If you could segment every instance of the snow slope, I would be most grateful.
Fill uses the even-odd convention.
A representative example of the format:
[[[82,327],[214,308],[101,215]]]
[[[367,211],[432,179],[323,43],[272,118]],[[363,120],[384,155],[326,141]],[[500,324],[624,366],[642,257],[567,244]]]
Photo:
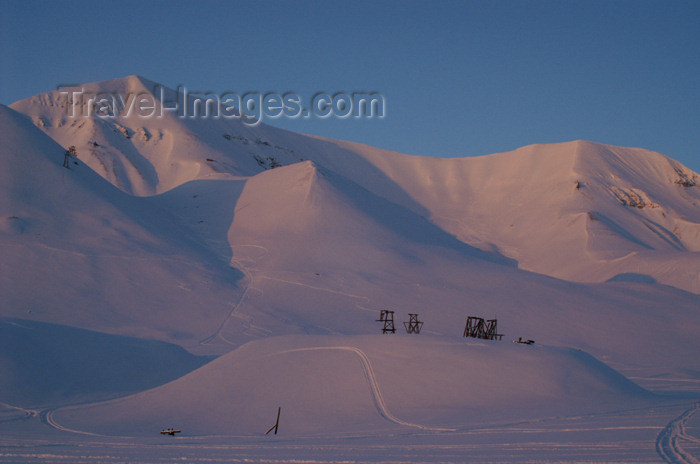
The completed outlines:
[[[464,343],[457,338],[372,335],[368,336],[298,336],[269,338],[249,343],[175,382],[137,395],[100,404],[62,409],[54,416],[55,420],[68,428],[102,434],[146,435],[168,424],[176,424],[190,435],[261,435],[275,424],[277,408],[281,407],[280,432],[287,436],[368,433],[395,433],[401,430],[445,432],[462,428],[564,414],[594,413],[603,410],[632,408],[655,403],[653,396],[593,358],[579,351],[549,347],[478,342]]]
[[[0,373],[0,387],[3,402],[33,407],[101,400],[152,388],[176,379],[208,362],[210,358],[193,356],[179,346],[162,342],[112,335],[65,326],[60,326],[23,319],[0,319]]]
[[[0,261],[0,316],[26,318],[123,335],[142,336],[187,344],[194,343],[216,329],[215,319],[227,313],[228,301],[241,295],[236,283],[242,276],[194,238],[184,234],[170,233],[176,222],[162,211],[119,191],[79,161],[68,169],[61,167],[64,150],[22,116],[7,107],[0,107],[0,132],[4,135],[0,151],[0,211],[2,250]]]

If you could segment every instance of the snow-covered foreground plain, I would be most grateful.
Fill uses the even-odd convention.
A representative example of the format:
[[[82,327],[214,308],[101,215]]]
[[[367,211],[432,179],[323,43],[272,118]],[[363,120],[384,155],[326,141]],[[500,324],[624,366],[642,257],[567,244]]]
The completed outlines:
[[[369,336],[277,337],[250,343],[173,382],[135,395],[99,403],[32,409],[2,405],[0,412],[0,463],[167,463],[171,462],[372,463],[530,462],[534,463],[629,462],[696,463],[700,450],[700,418],[697,385],[667,378],[657,394],[650,393],[588,355],[577,350],[506,343],[452,340],[411,335],[377,335]],[[264,434],[275,423],[277,408],[281,407],[278,434]],[[159,430],[174,426],[182,431],[175,436],[159,435]]]
[[[660,153],[582,142],[530,146],[505,154],[449,160],[409,156],[355,144],[293,134],[264,125],[249,127],[236,120],[105,118],[67,118],[65,102],[54,91],[0,109],[0,463],[343,462],[643,462],[698,463],[700,459],[700,215],[700,176]],[[86,85],[87,90],[109,94],[144,93],[154,84],[137,76]],[[502,341],[461,338],[467,316],[497,318]],[[396,334],[381,334],[380,310],[396,311]],[[421,334],[404,333],[409,314],[418,314],[424,325]],[[63,169],[63,153],[68,145],[77,145],[79,156]],[[281,411],[278,434],[266,434]],[[532,346],[510,342],[519,338],[536,340]],[[159,434],[170,426],[181,431],[173,436]]]
[[[50,411],[39,413],[44,426],[20,417],[26,412],[2,412],[3,424],[13,423],[11,430],[5,427],[0,441],[0,463],[93,464],[139,463],[148,464],[185,462],[200,463],[531,463],[696,463],[699,450],[700,414],[694,414],[698,407],[697,403],[672,401],[652,407],[566,417],[539,418],[481,427],[466,427],[451,431],[405,429],[386,433],[327,434],[321,437],[285,436],[282,418],[279,435],[239,436],[179,436],[122,437],[74,434],[60,429]],[[59,428],[47,431],[47,426]]]

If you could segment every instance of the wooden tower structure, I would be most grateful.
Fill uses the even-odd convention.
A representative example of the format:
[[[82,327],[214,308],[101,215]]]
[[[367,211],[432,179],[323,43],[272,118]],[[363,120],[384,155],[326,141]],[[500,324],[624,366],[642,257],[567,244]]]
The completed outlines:
[[[383,327],[382,332],[383,334],[390,333],[395,333],[394,318],[394,311],[386,310],[381,310],[380,317],[377,321],[379,322],[383,322]]]
[[[423,322],[418,320],[418,315],[413,313],[409,313],[409,321],[404,323],[404,325],[408,334],[413,334],[411,333],[419,334],[421,329],[423,325]]]
[[[497,332],[497,319],[488,320],[478,317],[469,316],[467,319],[465,329],[463,335],[465,337],[469,337],[490,340],[501,340],[503,335]]]

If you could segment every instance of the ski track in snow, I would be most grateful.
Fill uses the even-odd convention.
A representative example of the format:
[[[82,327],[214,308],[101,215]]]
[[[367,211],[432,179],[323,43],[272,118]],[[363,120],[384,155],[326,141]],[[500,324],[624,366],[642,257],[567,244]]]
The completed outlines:
[[[363,300],[367,303],[371,300],[365,296],[357,295],[339,291],[328,288],[315,286],[309,284],[277,278],[261,275],[257,278],[275,281],[292,285],[295,285],[304,287],[319,291],[321,291],[336,294],[342,296]],[[377,311],[371,309],[360,306],[359,303],[357,305],[358,309],[369,311]]]
[[[347,351],[355,354],[360,358],[365,376],[370,388],[375,406],[379,414],[387,420],[396,424],[425,430],[438,431],[457,431],[455,429],[425,426],[404,421],[398,418],[391,413],[386,405],[380,388],[370,361],[366,354],[359,348],[347,346],[331,346],[329,347],[316,347],[302,348],[283,351],[277,354],[296,352],[312,351],[331,350]]]
[[[56,409],[48,409],[41,411],[40,416],[41,422],[45,424],[54,429],[66,432],[83,435],[93,436],[97,437],[101,437],[102,435],[97,434],[68,428],[61,425],[56,422],[53,417]]]
[[[40,414],[40,410],[31,409],[27,409],[19,406],[15,406],[7,403],[1,402],[0,401],[0,406],[4,407],[8,409],[14,410],[22,412],[25,416],[30,418],[32,417],[36,417]]]
[[[362,305],[362,303],[368,304],[370,300],[368,297],[344,292],[327,288],[315,286],[301,282],[271,277],[263,274],[257,275],[253,275],[253,271],[258,270],[250,265],[244,264],[244,261],[250,261],[254,265],[257,259],[247,258],[241,259],[234,259],[230,262],[245,275],[247,283],[241,296],[235,304],[232,303],[232,308],[213,334],[199,341],[199,345],[208,345],[218,338],[230,345],[237,346],[238,344],[228,339],[223,335],[223,331],[233,317],[236,317],[236,312],[245,301],[250,290],[255,290],[265,294],[261,289],[253,286],[253,282],[257,279],[262,280],[268,280],[308,288],[313,290],[331,293],[360,300],[356,305],[357,308],[364,311],[375,311]],[[264,252],[259,258],[269,253],[268,249],[259,245],[234,245],[238,247],[244,247],[259,248]]]
[[[237,303],[233,304],[231,310],[213,334],[201,340],[199,345],[207,345],[212,343],[217,338],[219,338],[229,345],[237,346],[235,345],[237,344],[225,338],[222,334],[222,332],[238,308],[242,305],[251,289],[259,290],[252,287],[253,280],[253,276],[249,267],[244,264],[242,259],[232,259],[231,264],[236,264],[238,269],[245,275],[247,283],[243,292]],[[263,256],[270,252],[268,249],[259,245],[236,245],[240,247],[245,247],[258,248],[264,251]],[[254,265],[256,260],[252,260]]]
[[[682,448],[681,441],[700,443],[700,439],[690,436],[686,434],[686,425],[688,421],[700,407],[700,400],[678,417],[670,422],[660,433],[657,438],[656,447],[658,453],[667,464],[700,464],[700,461]]]
[[[276,353],[281,354],[298,352],[330,350],[344,351],[356,354],[360,359],[365,377],[369,385],[375,407],[380,416],[393,423],[404,426],[428,431],[449,432],[454,432],[458,429],[439,427],[431,427],[413,423],[399,419],[390,412],[386,404],[371,363],[367,355],[359,348],[348,346],[331,346],[327,347],[312,347],[287,350]],[[73,429],[63,426],[55,421],[54,414],[57,409],[45,409],[40,412],[39,416],[42,423],[54,429],[75,434],[85,435],[97,437],[103,437],[103,435]],[[30,413],[36,415],[36,411],[26,410],[19,408],[14,408]],[[674,463],[679,461],[670,461]],[[697,461],[689,461],[695,463]]]

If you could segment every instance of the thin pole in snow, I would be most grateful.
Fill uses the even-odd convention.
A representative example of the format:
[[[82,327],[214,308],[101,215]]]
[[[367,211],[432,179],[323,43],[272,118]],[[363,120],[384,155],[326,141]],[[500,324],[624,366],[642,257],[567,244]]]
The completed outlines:
[[[274,434],[277,435],[279,423],[280,415],[281,411],[281,407],[278,407],[278,411],[276,423],[266,432],[266,435],[270,433],[270,432],[274,430]]]

